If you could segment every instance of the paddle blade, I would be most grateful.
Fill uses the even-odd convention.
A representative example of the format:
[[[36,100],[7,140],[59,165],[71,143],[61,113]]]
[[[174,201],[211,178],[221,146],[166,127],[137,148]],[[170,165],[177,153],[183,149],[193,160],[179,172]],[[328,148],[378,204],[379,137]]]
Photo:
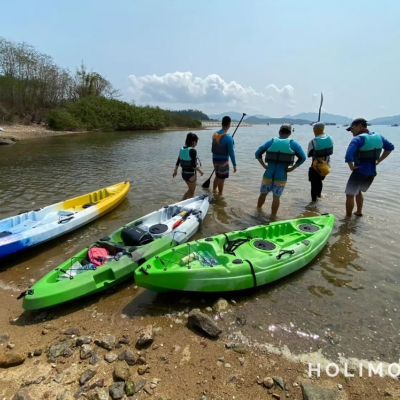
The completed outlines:
[[[184,221],[185,220],[181,219],[177,221],[173,224],[172,229],[173,230],[183,223]]]
[[[211,179],[210,177],[208,180],[207,178],[207,182],[206,180],[202,185],[203,188],[209,188]]]

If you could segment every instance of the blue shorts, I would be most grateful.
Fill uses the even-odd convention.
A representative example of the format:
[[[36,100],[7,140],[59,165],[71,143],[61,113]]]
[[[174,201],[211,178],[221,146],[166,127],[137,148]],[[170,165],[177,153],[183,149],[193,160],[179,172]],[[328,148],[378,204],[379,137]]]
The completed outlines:
[[[271,192],[277,197],[281,197],[285,188],[285,185],[273,181],[271,182],[264,182],[264,180],[261,184],[260,191],[261,194],[267,194]]]

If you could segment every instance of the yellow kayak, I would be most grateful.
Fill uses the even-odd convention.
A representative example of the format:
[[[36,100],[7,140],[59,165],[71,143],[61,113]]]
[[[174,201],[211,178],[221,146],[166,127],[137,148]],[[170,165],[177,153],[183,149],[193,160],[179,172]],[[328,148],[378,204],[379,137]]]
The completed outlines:
[[[69,199],[43,208],[21,213],[15,216],[0,220],[0,258],[39,244],[69,232],[88,223],[110,211],[121,203],[126,196],[130,187],[130,182],[121,182],[86,194],[81,196]]]

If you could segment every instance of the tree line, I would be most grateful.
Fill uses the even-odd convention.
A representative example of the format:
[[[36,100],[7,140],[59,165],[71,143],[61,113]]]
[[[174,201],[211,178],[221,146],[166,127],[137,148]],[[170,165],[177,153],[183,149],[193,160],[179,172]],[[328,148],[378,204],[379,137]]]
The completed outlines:
[[[68,69],[58,66],[51,57],[38,51],[32,46],[25,43],[16,43],[0,37],[0,121],[12,122],[16,120],[37,123],[46,122],[51,128],[59,130],[74,129],[160,129],[171,126],[201,127],[201,123],[187,115],[176,114],[156,107],[141,107],[117,99],[120,95],[108,80],[96,72],[88,70],[83,63],[72,74]]]

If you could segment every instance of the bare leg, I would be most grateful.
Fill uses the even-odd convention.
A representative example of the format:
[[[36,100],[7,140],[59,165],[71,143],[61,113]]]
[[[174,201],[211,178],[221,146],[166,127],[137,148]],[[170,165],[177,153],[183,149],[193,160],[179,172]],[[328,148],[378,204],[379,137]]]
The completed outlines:
[[[346,195],[346,217],[349,218],[353,215],[352,214],[354,207],[354,200],[355,196],[353,195]]]
[[[363,195],[360,191],[358,195],[356,195],[356,201],[357,209],[356,214],[361,216],[362,215],[363,201]]]
[[[215,177],[213,183],[213,191],[216,192],[218,187],[219,179],[218,177]]]
[[[182,200],[186,200],[186,199],[194,197],[194,195],[196,187],[196,180],[193,182],[185,181],[188,187],[188,189],[185,193]]]
[[[280,204],[280,197],[273,194],[273,199],[271,207],[271,216],[275,218],[278,211]]]
[[[223,194],[223,191],[225,179],[219,179],[218,186],[218,194],[221,195]]]
[[[258,200],[257,204],[257,208],[262,208],[263,204],[265,203],[267,194],[260,194]]]

